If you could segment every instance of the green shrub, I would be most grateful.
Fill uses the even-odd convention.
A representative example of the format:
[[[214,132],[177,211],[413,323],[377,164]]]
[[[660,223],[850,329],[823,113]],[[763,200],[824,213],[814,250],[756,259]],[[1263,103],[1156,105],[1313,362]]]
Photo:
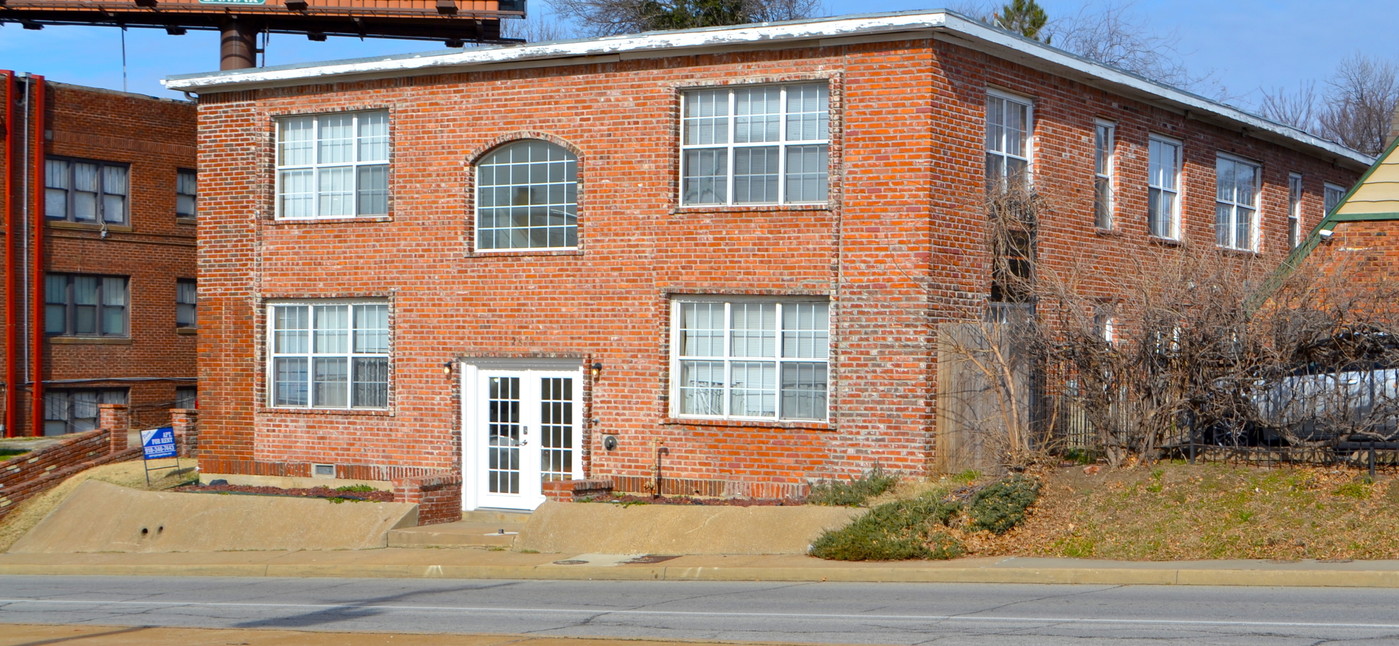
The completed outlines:
[[[897,476],[885,473],[880,467],[876,467],[849,481],[822,481],[814,484],[807,499],[808,504],[831,506],[845,506],[856,507],[864,505],[868,499],[892,489],[898,482]]]
[[[946,526],[960,509],[958,502],[942,500],[935,495],[926,495],[917,499],[895,501],[875,507],[842,529],[826,531],[813,543],[811,554],[822,559],[855,561],[863,560],[949,559],[961,555],[965,550],[956,539],[934,528]]]
[[[342,492],[370,492],[377,491],[377,489],[371,485],[361,484],[354,485],[350,485],[338,487],[334,490]]]
[[[968,514],[971,520],[970,528],[974,530],[984,530],[1001,535],[1025,519],[1027,508],[1034,503],[1038,496],[1040,484],[1037,480],[1022,475],[1016,474],[991,484],[976,492],[972,497]]]

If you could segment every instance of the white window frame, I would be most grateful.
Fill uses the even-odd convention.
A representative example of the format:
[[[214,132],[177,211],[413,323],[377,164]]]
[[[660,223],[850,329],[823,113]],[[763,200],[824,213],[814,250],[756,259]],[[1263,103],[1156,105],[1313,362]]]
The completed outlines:
[[[389,212],[390,190],[390,160],[392,153],[392,137],[388,110],[370,110],[366,111],[291,115],[276,117],[275,122],[276,138],[275,147],[275,217],[279,220],[308,220],[349,219],[367,217],[386,217]],[[322,147],[321,125],[328,119],[350,117],[353,136],[349,147],[354,151],[352,161],[320,162]],[[348,191],[338,191],[342,195],[348,194],[351,205],[349,214],[323,214],[323,204],[330,191],[322,189],[321,181],[327,171],[349,169],[351,185]],[[289,125],[297,122],[310,122],[312,131],[310,139],[312,160],[308,163],[296,164],[284,163],[284,134]],[[285,203],[288,197],[286,179],[291,174],[309,173],[311,185],[309,193],[296,193],[310,196],[310,215],[290,215],[286,213]],[[361,159],[363,139],[360,130],[362,119],[371,116],[382,116],[384,120],[384,153],[382,158]],[[383,167],[383,187],[364,188],[360,186],[361,171]],[[362,211],[362,198],[368,191],[383,191],[383,210]]]
[[[305,300],[269,302],[266,307],[266,366],[267,402],[270,407],[279,409],[384,410],[388,408],[392,389],[392,348],[391,307],[387,300],[309,299]],[[384,368],[382,404],[363,404],[356,400],[357,371],[356,360],[384,359]],[[332,332],[318,326],[317,308],[348,307],[343,350],[318,350],[318,332]],[[344,360],[344,404],[327,403],[316,387],[316,368],[318,359],[328,361]],[[358,337],[370,329],[356,326],[356,315],[360,308],[383,308],[382,351],[365,351],[356,349]],[[283,399],[278,374],[279,360],[304,361],[303,403],[297,403],[296,398]],[[304,308],[306,327],[278,329],[278,310]],[[305,332],[303,347],[299,350],[282,347],[281,332]],[[371,330],[377,334],[380,329]]]
[[[681,91],[681,104],[679,160],[680,176],[677,199],[682,206],[700,206],[824,204],[829,200],[830,164],[830,97],[827,81],[767,85],[695,88]],[[779,133],[776,141],[737,142],[738,115],[737,108],[737,94],[744,90],[775,89],[780,90],[778,119]],[[737,200],[734,178],[738,175],[738,150],[751,149],[777,148],[777,199],[773,201]],[[686,198],[690,183],[709,176],[690,176],[689,153],[718,152],[724,155],[723,183],[725,194],[722,200],[706,201]],[[793,114],[811,114],[789,112],[788,95],[792,89],[809,88],[822,90],[825,114],[818,116],[818,137],[801,139],[789,138],[789,117]],[[821,183],[820,199],[798,201],[789,199],[789,152],[795,149],[820,147],[819,173],[805,173]],[[728,100],[724,115],[694,116],[691,112],[691,99],[701,94],[722,93]],[[690,141],[691,123],[723,122],[723,140],[706,143]]]
[[[1288,175],[1288,210],[1287,223],[1288,249],[1294,248],[1302,242],[1302,204],[1304,193],[1304,184],[1302,174],[1294,172]]]
[[[1104,120],[1096,120],[1094,130],[1094,223],[1097,228],[1108,230],[1114,227],[1116,152],[1116,123]]]
[[[566,148],[545,140],[535,139],[518,139],[496,147],[480,159],[476,166],[475,246],[477,251],[488,253],[536,250],[572,250],[578,248],[577,204],[579,183],[577,157]],[[551,157],[543,160],[528,159],[524,161],[497,161],[507,152],[524,149],[535,143],[546,145]],[[510,169],[524,167],[529,178],[522,184],[509,179],[499,182],[501,174],[510,176]],[[512,218],[512,226],[482,227],[488,213],[494,223],[501,217]],[[510,190],[510,204],[494,204],[494,192],[502,188]],[[495,246],[495,237],[484,234],[508,231],[507,239],[511,246]],[[521,226],[513,220],[515,209],[524,210],[525,223]],[[554,231],[562,232],[564,244],[551,244]],[[535,182],[533,171],[542,168],[545,178]],[[563,224],[549,224],[548,219],[557,215],[562,217]],[[545,217],[543,222],[535,221],[540,209]],[[544,235],[544,244],[536,244],[540,232]],[[553,177],[551,171],[562,171],[562,178]],[[495,179],[486,182],[487,169]],[[562,157],[556,160],[552,156],[560,153]],[[521,240],[525,245],[514,246]]]
[[[1347,189],[1339,185],[1327,182],[1323,186],[1323,206],[1324,208],[1323,217],[1330,215],[1331,212],[1343,202],[1347,192]]]
[[[1245,251],[1257,251],[1259,247],[1259,229],[1262,182],[1262,167],[1259,163],[1225,153],[1218,153],[1216,161],[1216,242],[1221,248]],[[1251,200],[1245,200],[1240,194],[1243,186],[1237,182],[1227,188],[1223,185],[1226,167],[1251,170],[1253,179]],[[1248,240],[1239,240],[1240,223],[1248,236]],[[1237,171],[1233,176],[1238,177]]]
[[[986,178],[988,189],[995,183],[998,187],[1004,185],[1005,178],[1009,176],[1011,159],[1024,162],[1024,180],[1028,184],[1033,182],[1034,136],[1034,104],[1030,99],[990,89],[987,94],[985,119],[986,123],[985,144],[986,166]],[[1011,106],[1024,110],[1024,122],[1019,143],[1022,154],[1016,154],[1009,149],[1010,133],[1009,124],[1003,119],[999,122],[993,119],[992,105],[1000,105],[999,115],[1005,118],[1008,113],[1007,108]]]
[[[1160,239],[1180,240],[1180,225],[1183,157],[1183,145],[1181,141],[1152,134],[1148,140],[1148,233]],[[1161,149],[1170,149],[1173,154],[1173,165],[1168,168],[1157,159],[1157,152]],[[1158,218],[1164,216],[1165,231],[1159,231],[1152,214],[1153,205],[1157,207]],[[1158,202],[1162,200],[1169,201],[1163,214]],[[1167,172],[1157,173],[1158,169]]]
[[[831,390],[830,350],[831,346],[830,317],[830,301],[824,298],[786,298],[686,296],[673,298],[671,304],[671,416],[678,419],[714,419],[797,422],[825,422],[829,417]],[[774,354],[762,356],[750,356],[735,354],[733,307],[743,305],[774,306]],[[784,368],[799,365],[818,366],[826,372],[820,416],[803,416],[785,413],[782,387]],[[758,416],[734,414],[733,409],[734,390],[737,385],[734,374],[735,363],[771,364],[774,382],[761,384],[773,398],[773,414]],[[720,305],[722,309],[721,354],[682,354],[684,317],[683,308],[687,305]],[[720,412],[716,413],[689,412],[685,410],[685,363],[721,363],[722,379],[718,385],[707,390],[716,390]],[[783,326],[785,307],[818,305],[825,312],[826,329],[803,329],[787,330]],[[784,342],[792,333],[811,342],[812,357],[784,356]],[[817,347],[819,339],[824,339],[824,346]]]

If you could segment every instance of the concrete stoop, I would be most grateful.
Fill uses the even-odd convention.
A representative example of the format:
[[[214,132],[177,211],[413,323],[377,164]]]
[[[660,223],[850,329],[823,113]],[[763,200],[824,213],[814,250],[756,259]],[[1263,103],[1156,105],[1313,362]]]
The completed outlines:
[[[525,512],[479,510],[464,513],[461,521],[442,524],[392,529],[388,532],[387,543],[389,547],[422,548],[426,547],[449,548],[492,547],[510,549],[530,516]]]

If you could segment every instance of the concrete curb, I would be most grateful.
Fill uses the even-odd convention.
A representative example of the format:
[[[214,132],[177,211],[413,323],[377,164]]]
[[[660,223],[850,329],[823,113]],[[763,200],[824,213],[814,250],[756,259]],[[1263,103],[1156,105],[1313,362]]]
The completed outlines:
[[[359,552],[225,553],[165,555],[179,558],[129,558],[136,555],[96,554],[69,555],[65,558],[36,559],[29,555],[0,555],[0,575],[188,576],[591,580],[857,582],[1152,585],[1266,586],[1399,588],[1399,564],[1390,561],[1334,564],[1311,562],[1135,563],[1083,562],[1066,559],[975,559],[971,562],[836,563],[801,557],[677,557],[664,563],[597,565],[566,555],[474,552],[465,559],[458,550],[371,550]]]

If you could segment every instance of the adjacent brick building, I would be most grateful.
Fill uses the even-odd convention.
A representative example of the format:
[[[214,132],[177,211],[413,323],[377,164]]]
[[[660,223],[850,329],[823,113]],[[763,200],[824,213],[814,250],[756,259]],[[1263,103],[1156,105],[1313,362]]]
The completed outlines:
[[[0,377],[0,405],[6,435],[54,435],[89,430],[97,425],[98,403],[129,403],[135,424],[168,424],[170,407],[194,407],[196,380],[195,108],[192,103],[47,82],[41,77],[0,71],[0,138],[0,204],[4,265],[0,296],[4,301],[4,334],[0,341],[4,372]]]
[[[983,202],[988,182],[1026,175],[1054,207],[1039,220],[1034,252],[1041,262],[1067,266],[1091,254],[1096,265],[1083,288],[1114,297],[1113,267],[1153,250],[1216,244],[1224,255],[1278,262],[1322,214],[1325,185],[1350,186],[1369,159],[1290,128],[941,12],[848,17],[176,77],[167,86],[200,94],[201,467],[208,477],[323,476],[376,480],[461,475],[464,507],[533,507],[542,499],[540,480],[607,480],[621,490],[710,495],[777,496],[799,493],[813,479],[852,475],[873,467],[923,474],[936,454],[937,329],[943,323],[980,320],[1006,298],[993,283]]]

